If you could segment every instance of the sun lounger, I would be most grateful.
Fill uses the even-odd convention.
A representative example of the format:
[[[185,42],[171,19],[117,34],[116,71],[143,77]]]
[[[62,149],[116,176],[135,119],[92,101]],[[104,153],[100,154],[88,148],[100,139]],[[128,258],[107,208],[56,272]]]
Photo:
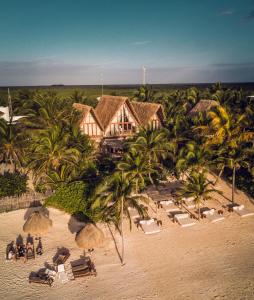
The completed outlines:
[[[139,213],[138,213],[137,209],[130,207],[128,207],[128,209],[131,219],[135,219],[140,217]]]
[[[29,259],[35,259],[35,251],[34,244],[29,243],[31,244],[28,245],[27,243],[26,250],[26,258]]]
[[[54,281],[54,279],[44,272],[32,272],[29,277],[29,283],[33,283],[44,284],[51,286],[52,286],[52,285]]]
[[[147,220],[140,220],[139,223],[141,227],[145,234],[151,234],[160,232],[161,230],[157,224],[154,219],[151,219]]]
[[[174,216],[174,220],[178,222],[178,224],[182,227],[188,227],[192,226],[196,224],[195,220],[190,218],[190,215],[187,213],[182,213],[178,214],[175,214]]]
[[[179,209],[174,203],[172,200],[169,200],[165,201],[161,201],[160,204],[162,207],[166,212],[170,212],[179,210]]]
[[[239,216],[244,217],[250,216],[254,215],[254,212],[250,211],[251,210],[246,209],[244,205],[238,205],[233,207],[233,211],[236,212]]]
[[[70,256],[70,253],[68,249],[62,248],[60,249],[59,249],[57,253],[53,258],[53,264],[57,266],[57,265],[62,264],[64,264]]]
[[[215,209],[208,209],[202,212],[202,216],[203,216],[208,219],[211,223],[214,223],[222,220],[225,219],[224,216],[220,215]]]
[[[86,258],[86,259],[79,260],[77,261],[71,262],[71,267],[74,279],[79,277],[92,276],[97,276],[97,273],[93,263],[91,262],[90,258]]]

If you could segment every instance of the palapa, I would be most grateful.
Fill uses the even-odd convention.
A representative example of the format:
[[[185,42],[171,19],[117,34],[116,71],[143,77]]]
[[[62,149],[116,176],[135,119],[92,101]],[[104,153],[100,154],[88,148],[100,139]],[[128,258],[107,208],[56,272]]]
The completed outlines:
[[[52,226],[52,220],[42,214],[38,211],[33,212],[26,221],[23,227],[24,232],[37,235],[38,234],[42,234],[47,232]]]
[[[91,223],[87,224],[77,233],[75,240],[78,246],[79,247],[83,249],[90,249],[102,246],[104,239],[104,235],[103,233],[98,227]]]

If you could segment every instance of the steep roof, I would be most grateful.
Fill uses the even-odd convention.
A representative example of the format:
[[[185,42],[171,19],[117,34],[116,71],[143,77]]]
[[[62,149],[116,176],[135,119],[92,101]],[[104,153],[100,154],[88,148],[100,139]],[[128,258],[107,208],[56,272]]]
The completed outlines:
[[[83,104],[79,103],[74,103],[73,106],[73,108],[81,112],[82,112],[82,119],[80,123],[82,122],[85,117],[86,117],[89,112],[92,114],[97,123],[101,129],[102,131],[103,129],[103,125],[100,120],[97,114],[96,115],[96,111],[93,108],[93,107]]]
[[[101,96],[99,102],[94,110],[97,114],[105,130],[110,123],[110,122],[113,118],[122,105],[125,103],[127,104],[137,122],[140,123],[139,119],[133,107],[131,102],[129,101],[128,97],[118,96]]]
[[[217,101],[213,100],[208,100],[202,99],[204,100],[201,100],[190,110],[189,115],[191,115],[199,113],[204,113],[208,111],[213,107],[217,106],[220,104]]]
[[[141,102],[131,101],[132,105],[137,114],[140,121],[143,126],[147,125],[153,116],[154,114],[158,112],[161,119],[162,121],[164,117],[163,112],[163,110],[161,105],[156,103]]]

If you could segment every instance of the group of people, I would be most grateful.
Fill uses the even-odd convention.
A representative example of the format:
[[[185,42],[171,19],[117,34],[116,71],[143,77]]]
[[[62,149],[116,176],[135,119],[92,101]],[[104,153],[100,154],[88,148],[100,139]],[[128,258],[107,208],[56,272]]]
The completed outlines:
[[[16,241],[16,246],[13,240],[8,246],[7,244],[6,253],[6,259],[9,260],[15,260],[20,259],[26,262],[29,257],[35,257],[35,251],[37,255],[42,255],[43,253],[41,238],[38,238],[38,244],[35,250],[34,247],[34,243],[33,238],[29,234],[26,241],[26,246],[23,242],[23,239],[20,234]]]

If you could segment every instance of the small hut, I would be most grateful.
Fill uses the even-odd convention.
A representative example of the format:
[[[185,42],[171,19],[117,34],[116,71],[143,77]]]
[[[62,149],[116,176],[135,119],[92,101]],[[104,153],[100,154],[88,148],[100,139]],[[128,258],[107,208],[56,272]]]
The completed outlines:
[[[79,247],[83,249],[91,249],[95,248],[100,247],[103,245],[104,239],[104,235],[102,231],[95,225],[91,223],[87,224],[76,234],[76,236],[75,240],[78,246]]]
[[[200,113],[204,113],[208,112],[212,108],[217,106],[220,104],[217,101],[213,100],[201,100],[189,111],[188,115],[191,116],[193,116],[198,114]]]
[[[39,235],[48,232],[48,231],[52,226],[52,220],[51,220],[47,217],[38,211],[36,211],[32,213],[26,221],[23,227],[24,232],[36,235]]]

